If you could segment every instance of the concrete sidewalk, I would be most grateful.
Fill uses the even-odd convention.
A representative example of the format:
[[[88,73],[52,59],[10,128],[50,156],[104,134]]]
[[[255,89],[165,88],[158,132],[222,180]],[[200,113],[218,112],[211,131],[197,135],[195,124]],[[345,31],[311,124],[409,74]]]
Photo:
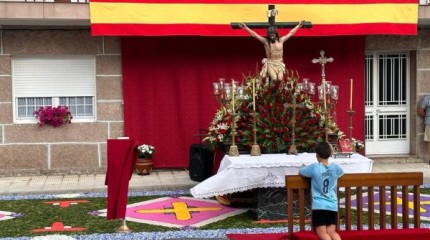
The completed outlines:
[[[4,195],[19,194],[66,193],[79,193],[106,192],[107,188],[105,184],[105,174],[99,174],[97,175],[72,175],[28,176],[6,177],[0,177],[0,194]],[[155,170],[149,175],[142,176],[142,175],[133,174],[129,184],[129,192],[164,190],[188,190],[199,183],[191,180],[186,169]],[[379,163],[375,162],[373,166],[372,172],[424,172],[424,182],[430,185],[430,165],[426,163]]]
[[[6,177],[0,177],[0,194],[6,195],[17,194],[32,194],[55,193],[80,193],[103,192],[107,192],[107,187],[105,184],[105,174],[99,174],[95,175],[50,175],[28,176]],[[169,190],[188,190],[200,182],[195,182],[190,179],[188,171],[184,169],[176,169],[174,170],[153,170],[150,175],[138,175],[134,172],[129,183],[129,192],[144,191]]]

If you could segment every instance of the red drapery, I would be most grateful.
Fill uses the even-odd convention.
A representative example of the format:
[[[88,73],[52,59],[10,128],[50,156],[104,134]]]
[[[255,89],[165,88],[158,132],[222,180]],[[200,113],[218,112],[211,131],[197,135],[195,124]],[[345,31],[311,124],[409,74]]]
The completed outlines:
[[[263,45],[251,37],[187,37],[122,37],[122,55],[125,132],[127,136],[137,140],[139,144],[153,144],[156,149],[154,160],[154,168],[165,168],[188,167],[188,153],[191,144],[199,141],[198,137],[192,136],[198,133],[199,129],[208,127],[218,107],[212,93],[212,83],[221,78],[242,80],[242,75],[254,75],[261,66],[260,62],[264,55]],[[333,57],[335,62],[326,64],[326,79],[340,86],[340,92],[337,110],[338,125],[343,132],[348,133],[348,112],[350,94],[349,79],[354,78],[353,125],[353,137],[363,140],[364,136],[364,37],[360,36],[351,37],[318,37],[312,38],[294,37],[286,42],[284,48],[285,63],[288,69],[297,70],[301,77],[308,77],[319,85],[321,81],[321,65],[311,63],[313,58],[318,58],[321,50],[325,51],[327,57]]]
[[[137,142],[132,139],[107,139],[107,152],[108,162],[105,183],[108,187],[107,194],[108,192],[107,201],[107,219],[125,219],[126,207],[128,199],[128,193],[129,181],[131,178],[137,156],[137,150],[136,152]]]

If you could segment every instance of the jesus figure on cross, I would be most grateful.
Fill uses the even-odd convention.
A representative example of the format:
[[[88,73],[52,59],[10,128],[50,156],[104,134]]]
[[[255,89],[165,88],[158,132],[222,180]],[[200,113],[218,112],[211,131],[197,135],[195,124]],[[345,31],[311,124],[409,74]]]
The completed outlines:
[[[295,34],[299,28],[303,27],[305,22],[303,19],[301,22],[292,29],[291,29],[289,33],[279,38],[277,27],[272,25],[267,28],[267,38],[263,37],[259,35],[254,31],[247,27],[245,23],[239,23],[239,26],[244,29],[253,37],[260,41],[264,46],[266,54],[266,58],[262,59],[263,66],[259,76],[264,77],[269,76],[271,80],[282,80],[286,70],[285,65],[283,61],[283,43]]]

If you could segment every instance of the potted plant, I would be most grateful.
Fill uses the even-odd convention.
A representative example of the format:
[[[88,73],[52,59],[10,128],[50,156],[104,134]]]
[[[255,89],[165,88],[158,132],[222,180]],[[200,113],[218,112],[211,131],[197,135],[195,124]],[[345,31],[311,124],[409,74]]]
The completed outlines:
[[[365,148],[363,141],[353,138],[351,138],[352,143],[356,152],[361,154],[364,155],[364,146]]]
[[[155,151],[155,147],[151,145],[146,144],[142,144],[137,147],[138,154],[138,158],[136,161],[135,168],[138,175],[149,175],[152,170],[153,162],[153,156]]]
[[[38,119],[38,124],[40,127],[46,124],[56,127],[62,126],[64,124],[70,124],[73,117],[67,106],[59,106],[55,107],[49,106],[41,106],[38,110],[34,111],[33,115]]]

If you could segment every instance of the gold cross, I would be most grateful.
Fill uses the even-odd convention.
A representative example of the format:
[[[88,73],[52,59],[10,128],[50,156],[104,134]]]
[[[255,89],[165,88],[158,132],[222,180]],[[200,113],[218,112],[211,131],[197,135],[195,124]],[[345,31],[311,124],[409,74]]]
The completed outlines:
[[[290,121],[292,126],[291,129],[291,141],[292,143],[289,148],[288,153],[289,154],[296,154],[298,153],[297,150],[295,143],[295,132],[296,114],[296,109],[297,107],[301,108],[305,105],[301,103],[297,104],[295,94],[293,93],[292,103],[286,103],[284,104],[285,110],[286,112],[286,108],[291,107],[293,108],[293,112],[292,110],[293,115],[291,121]]]
[[[187,220],[191,219],[191,213],[195,212],[210,211],[218,211],[222,209],[222,207],[188,207],[188,205],[184,202],[173,202],[172,204],[172,208],[158,209],[144,209],[136,211],[136,212],[141,213],[173,213],[176,215],[176,219],[179,220]]]

